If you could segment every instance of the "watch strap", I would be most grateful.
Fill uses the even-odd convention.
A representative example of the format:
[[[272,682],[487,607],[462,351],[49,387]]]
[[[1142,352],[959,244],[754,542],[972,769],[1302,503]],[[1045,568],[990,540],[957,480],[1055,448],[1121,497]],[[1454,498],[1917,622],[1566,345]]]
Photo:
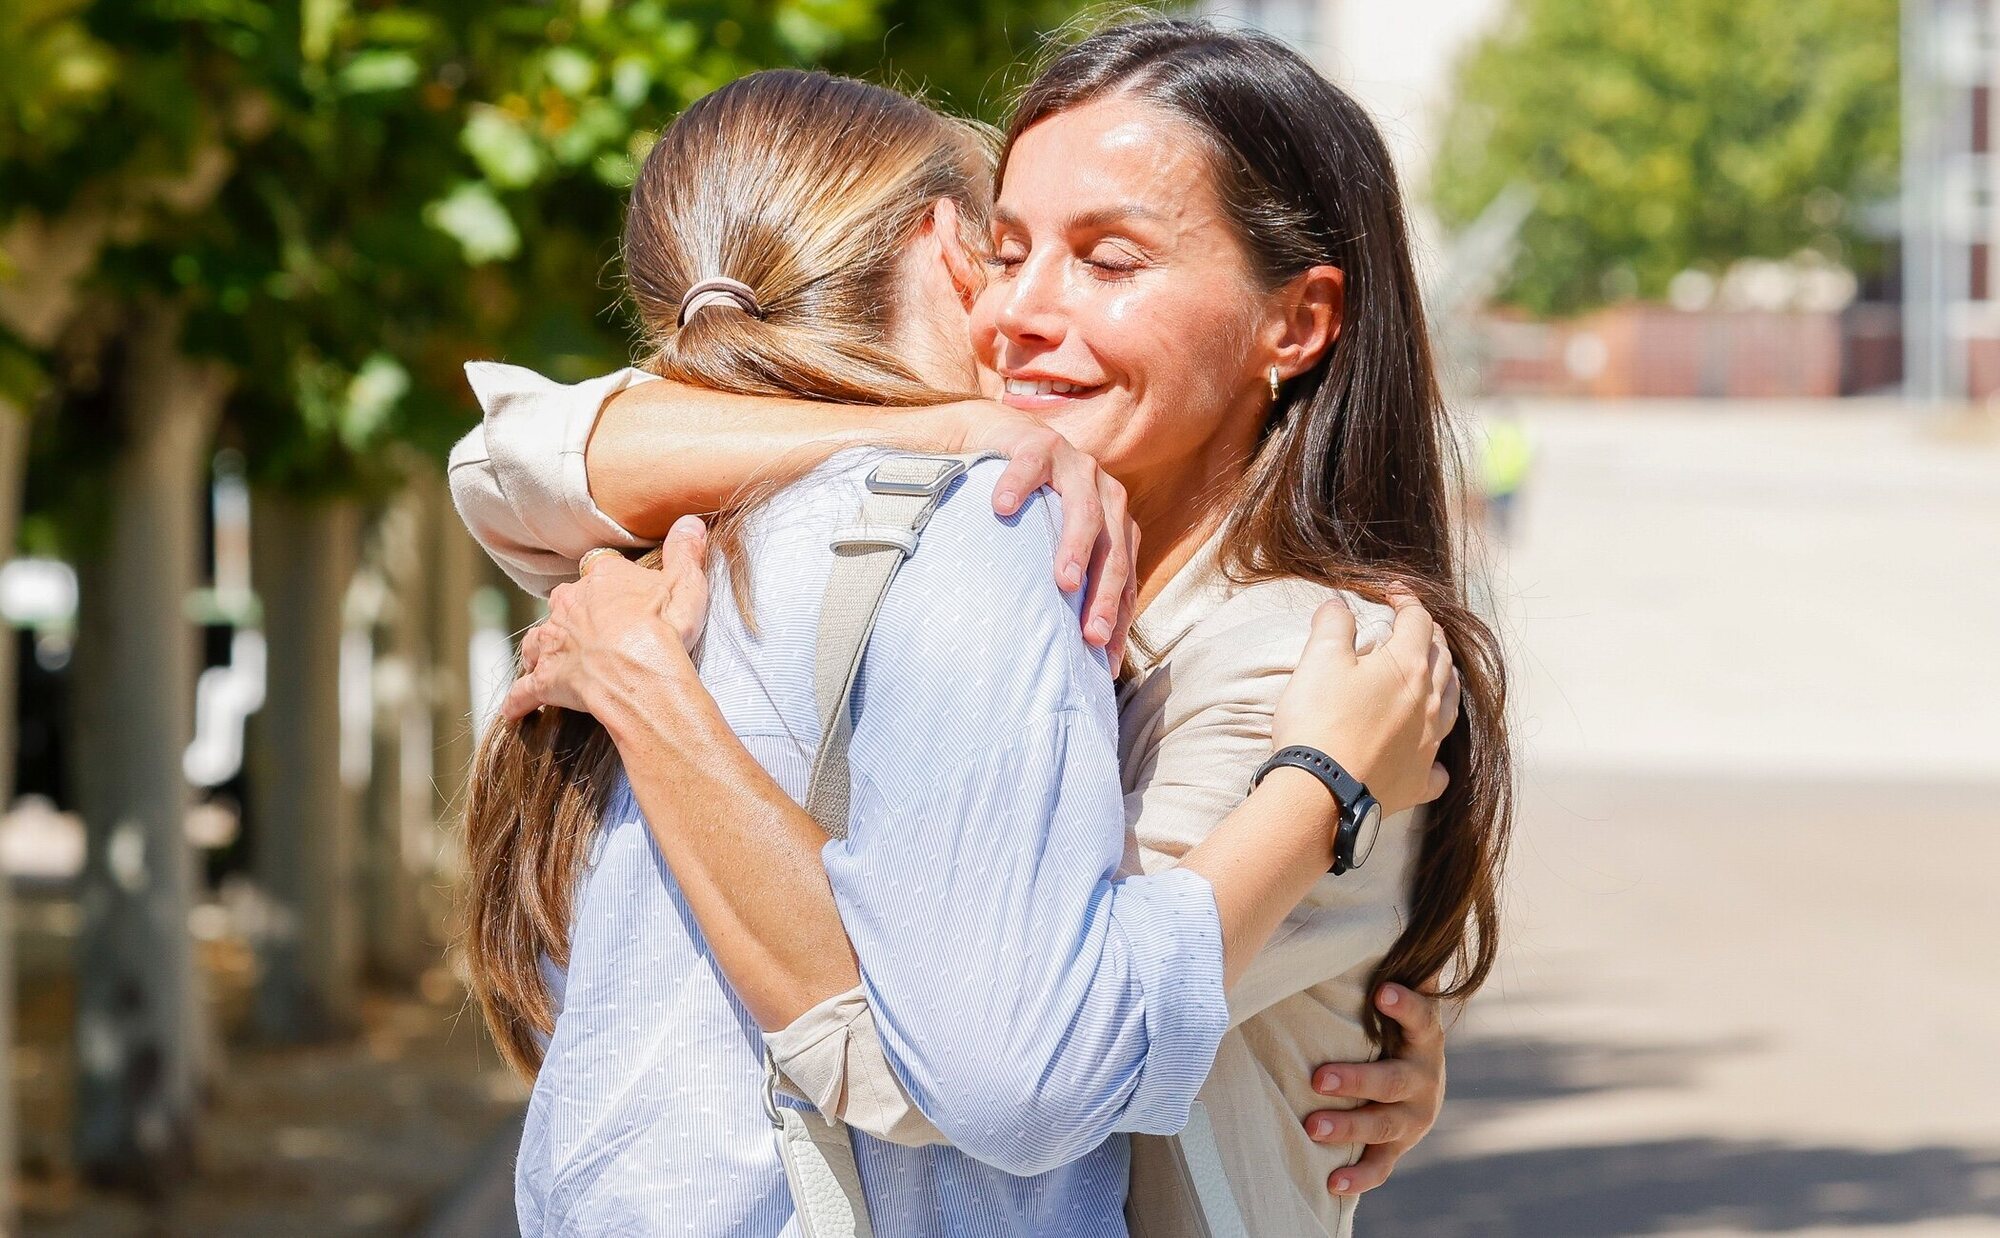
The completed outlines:
[[[1277,751],[1259,767],[1250,785],[1253,791],[1272,769],[1289,766],[1310,772],[1328,789],[1339,809],[1339,823],[1335,832],[1335,859],[1329,871],[1338,875],[1355,867],[1353,852],[1362,814],[1373,799],[1365,785],[1326,753],[1307,745],[1291,745]]]

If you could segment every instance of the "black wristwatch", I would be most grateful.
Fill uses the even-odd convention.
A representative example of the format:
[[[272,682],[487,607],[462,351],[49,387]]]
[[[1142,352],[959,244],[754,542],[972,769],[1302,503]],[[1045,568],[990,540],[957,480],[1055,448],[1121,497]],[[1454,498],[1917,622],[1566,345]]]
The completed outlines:
[[[1336,875],[1358,868],[1367,860],[1379,833],[1382,814],[1380,804],[1368,791],[1365,785],[1323,752],[1309,746],[1295,745],[1278,750],[1258,769],[1250,786],[1254,790],[1271,770],[1283,766],[1294,766],[1314,774],[1333,796],[1340,808],[1340,819],[1335,833],[1334,862],[1329,871]]]

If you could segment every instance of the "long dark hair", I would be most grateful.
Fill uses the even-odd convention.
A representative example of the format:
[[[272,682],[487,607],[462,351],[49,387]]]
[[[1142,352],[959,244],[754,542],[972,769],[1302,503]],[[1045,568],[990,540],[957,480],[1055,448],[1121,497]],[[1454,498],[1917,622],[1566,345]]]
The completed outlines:
[[[1205,142],[1221,202],[1258,274],[1273,290],[1314,265],[1329,264],[1345,273],[1343,320],[1336,342],[1316,368],[1285,383],[1224,530],[1224,568],[1237,581],[1301,577],[1379,598],[1395,582],[1409,585],[1444,630],[1463,679],[1463,713],[1439,755],[1452,777],[1446,794],[1427,809],[1409,921],[1373,977],[1413,986],[1437,977],[1446,996],[1469,996],[1490,974],[1497,948],[1499,876],[1513,817],[1513,786],[1500,641],[1468,605],[1447,482],[1451,438],[1411,258],[1402,196],[1388,150],[1365,110],[1284,44],[1264,35],[1188,20],[1152,20],[1102,30],[1061,52],[1026,90],[1009,127],[1001,168],[1019,135],[1050,116],[1113,95],[1142,99],[1187,124]],[[1396,1045],[1396,1027],[1369,1009],[1371,1030],[1381,1044]]]

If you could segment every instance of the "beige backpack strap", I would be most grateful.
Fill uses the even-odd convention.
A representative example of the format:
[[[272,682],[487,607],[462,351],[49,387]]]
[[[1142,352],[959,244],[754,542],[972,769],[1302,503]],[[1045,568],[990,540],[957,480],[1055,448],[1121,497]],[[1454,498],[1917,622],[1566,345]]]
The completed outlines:
[[[871,471],[857,523],[836,531],[831,542],[835,559],[826,587],[818,635],[815,687],[822,739],[814,760],[805,808],[833,839],[846,838],[850,788],[847,753],[852,731],[849,698],[879,607],[901,563],[915,550],[922,531],[948,486],[984,455],[948,456],[899,455],[886,458]]]
[[[816,707],[822,730],[805,801],[807,812],[834,838],[846,838],[850,797],[848,754],[852,733],[850,696],[877,614],[897,571],[917,546],[922,531],[950,484],[987,453],[947,456],[895,455],[884,458],[870,473],[857,523],[837,530],[832,539],[834,561],[825,591],[817,642],[815,682]],[[777,1104],[778,1072],[768,1050],[765,1056],[766,1108],[775,1129],[803,1238],[870,1238],[872,1233],[850,1137],[845,1124],[816,1111]]]

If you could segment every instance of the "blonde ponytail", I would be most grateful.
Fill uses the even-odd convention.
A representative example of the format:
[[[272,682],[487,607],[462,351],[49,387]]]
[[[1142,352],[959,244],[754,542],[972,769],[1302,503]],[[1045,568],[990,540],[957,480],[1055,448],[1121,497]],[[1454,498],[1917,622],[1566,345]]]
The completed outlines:
[[[987,133],[883,87],[815,72],[776,70],[747,76],[695,102],[663,135],[643,163],[628,208],[623,244],[624,271],[648,351],[643,366],[664,378],[725,392],[914,407],[960,397],[928,386],[892,351],[904,253],[938,199],[954,199],[970,245],[983,243],[994,145]],[[469,873],[462,912],[467,969],[490,1031],[509,1065],[530,1078],[538,1070],[556,1012],[539,960],[567,967],[572,893],[618,771],[616,751],[594,718],[546,708],[519,724],[494,723],[477,753],[464,820]],[[716,526],[711,541],[736,570],[741,503]]]

